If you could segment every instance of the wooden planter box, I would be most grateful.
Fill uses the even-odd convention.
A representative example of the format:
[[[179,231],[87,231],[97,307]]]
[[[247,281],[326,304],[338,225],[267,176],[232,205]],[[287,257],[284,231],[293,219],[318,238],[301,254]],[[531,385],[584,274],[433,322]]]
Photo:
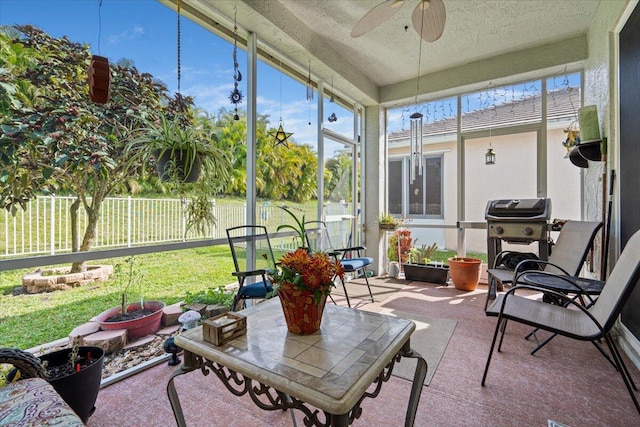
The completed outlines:
[[[406,280],[427,282],[437,284],[446,284],[448,278],[449,270],[449,266],[436,266],[425,264],[404,264],[402,265]]]

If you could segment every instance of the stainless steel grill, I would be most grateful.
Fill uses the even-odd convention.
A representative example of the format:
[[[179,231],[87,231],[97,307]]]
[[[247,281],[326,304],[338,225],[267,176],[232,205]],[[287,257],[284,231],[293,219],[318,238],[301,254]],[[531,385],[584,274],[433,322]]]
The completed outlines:
[[[546,260],[548,256],[548,229],[547,224],[551,215],[551,200],[543,198],[537,199],[505,199],[489,201],[484,215],[487,221],[488,265],[492,268],[496,254],[502,250],[502,240],[509,243],[528,244],[537,241],[539,245],[539,258]]]

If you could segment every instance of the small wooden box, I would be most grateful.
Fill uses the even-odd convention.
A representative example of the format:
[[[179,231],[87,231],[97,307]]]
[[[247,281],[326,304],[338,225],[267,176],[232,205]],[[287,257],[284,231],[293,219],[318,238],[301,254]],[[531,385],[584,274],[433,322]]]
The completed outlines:
[[[204,340],[213,344],[219,346],[246,333],[246,316],[233,312],[228,312],[206,320],[203,323],[203,338]]]

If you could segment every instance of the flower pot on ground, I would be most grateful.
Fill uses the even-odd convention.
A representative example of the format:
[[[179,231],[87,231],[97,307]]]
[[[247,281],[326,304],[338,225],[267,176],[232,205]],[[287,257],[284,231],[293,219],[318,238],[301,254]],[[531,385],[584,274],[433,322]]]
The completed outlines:
[[[476,289],[479,282],[482,260],[474,258],[456,257],[448,258],[449,267],[452,281],[455,287],[458,289],[466,291],[472,291]]]
[[[82,420],[86,424],[89,417],[93,412],[95,403],[99,392],[104,361],[104,352],[100,347],[83,346],[74,348],[78,351],[72,358],[73,348],[68,348],[56,351],[40,356],[41,361],[46,364],[47,379],[57,392]]]
[[[438,266],[430,264],[418,264],[411,263],[403,265],[403,268],[406,280],[417,281],[439,284],[446,284],[449,273],[449,267],[445,266]]]
[[[390,261],[389,264],[389,269],[388,273],[390,277],[395,278],[399,276],[400,271],[400,267],[398,262],[396,261]]]
[[[114,307],[99,314],[96,318],[103,330],[110,330],[127,329],[127,340],[134,340],[141,337],[153,334],[159,329],[162,318],[162,313],[166,303],[159,301],[144,301],[143,303],[137,302],[129,305],[125,313],[122,313],[121,307]]]

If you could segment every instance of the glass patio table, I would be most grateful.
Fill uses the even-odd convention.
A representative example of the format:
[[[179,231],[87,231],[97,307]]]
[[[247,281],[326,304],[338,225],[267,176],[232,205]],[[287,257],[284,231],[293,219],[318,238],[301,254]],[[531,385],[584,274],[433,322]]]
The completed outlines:
[[[197,369],[206,375],[212,371],[234,395],[240,396],[248,393],[259,407],[266,410],[298,409],[304,413],[304,426],[348,426],[363,413],[360,405],[365,397],[376,398],[383,383],[389,380],[395,363],[403,357],[416,358],[417,362],[405,419],[405,427],[413,425],[428,365],[421,355],[410,348],[410,337],[416,325],[410,320],[328,304],[325,308],[320,332],[309,335],[297,335],[288,333],[279,301],[275,298],[239,312],[247,316],[247,330],[245,335],[219,346],[203,340],[202,326],[182,332],[175,339],[175,344],[184,349],[184,362],[171,377],[167,386],[167,391],[178,426],[185,426],[185,419],[174,383],[175,377]]]

